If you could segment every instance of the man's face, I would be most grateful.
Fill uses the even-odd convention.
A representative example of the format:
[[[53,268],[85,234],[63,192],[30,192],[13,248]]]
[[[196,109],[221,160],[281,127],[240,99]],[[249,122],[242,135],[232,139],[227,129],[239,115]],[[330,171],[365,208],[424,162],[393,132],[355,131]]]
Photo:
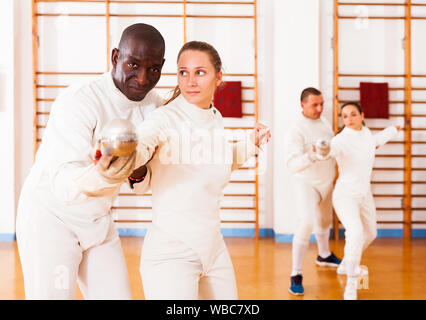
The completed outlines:
[[[301,103],[303,111],[302,110],[303,115],[307,117],[312,119],[316,119],[320,118],[324,108],[324,100],[322,95],[313,95],[311,94]]]
[[[112,53],[112,62],[113,66],[112,75],[115,84],[122,93],[130,100],[135,101],[142,101],[148,92],[155,87],[160,78],[162,67],[164,63],[164,49],[158,48],[154,45],[149,45],[147,41],[142,42],[134,39],[129,39],[124,46],[120,50],[114,49]]]

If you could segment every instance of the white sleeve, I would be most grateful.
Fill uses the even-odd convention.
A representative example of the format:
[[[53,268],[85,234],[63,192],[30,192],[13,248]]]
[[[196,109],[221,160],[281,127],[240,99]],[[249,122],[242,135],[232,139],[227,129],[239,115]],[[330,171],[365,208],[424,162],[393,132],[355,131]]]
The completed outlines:
[[[329,156],[335,158],[343,154],[344,154],[344,149],[345,145],[344,140],[341,135],[336,135],[338,136],[333,137],[330,142],[330,151]]]
[[[302,171],[306,169],[312,165],[316,160],[313,154],[313,152],[305,151],[305,140],[299,132],[293,128],[287,136],[286,141],[286,147],[287,151],[285,157],[285,163],[288,169],[294,174]]]
[[[395,126],[390,126],[385,129],[374,135],[373,136],[375,140],[376,146],[377,147],[379,147],[385,144],[392,139],[397,135],[398,131]]]
[[[162,108],[158,108],[150,113],[147,117],[137,129],[138,143],[137,149],[136,166],[134,167],[138,168],[146,164],[150,160],[154,153],[156,149],[160,144],[168,139],[170,126],[169,121],[167,115],[163,112]]]
[[[49,148],[48,160],[49,166],[49,179],[52,191],[59,200],[66,202],[70,202],[81,199],[85,199],[89,196],[103,196],[115,193],[118,189],[121,183],[113,184],[107,183],[97,171],[91,157],[93,150],[93,132],[97,125],[96,117],[93,111],[93,102],[79,94],[71,93],[66,93],[60,97],[54,102],[45,133],[43,143],[47,143]]]
[[[233,144],[232,149],[233,147],[233,154],[232,171],[233,171],[239,168],[244,165],[244,163],[252,157],[258,154],[260,150],[252,141],[249,135],[246,138],[238,142],[234,143]]]
[[[150,167],[148,165],[147,167],[147,172],[145,177],[143,181],[138,183],[133,184],[133,192],[134,192],[141,195],[146,194],[150,189],[151,171]]]

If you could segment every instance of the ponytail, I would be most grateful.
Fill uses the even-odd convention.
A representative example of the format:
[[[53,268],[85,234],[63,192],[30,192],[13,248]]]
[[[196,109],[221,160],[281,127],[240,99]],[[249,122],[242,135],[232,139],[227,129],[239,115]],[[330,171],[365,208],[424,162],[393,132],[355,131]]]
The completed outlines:
[[[176,86],[173,91],[173,93],[170,99],[165,102],[164,105],[166,105],[170,103],[176,99],[181,93],[179,86]]]

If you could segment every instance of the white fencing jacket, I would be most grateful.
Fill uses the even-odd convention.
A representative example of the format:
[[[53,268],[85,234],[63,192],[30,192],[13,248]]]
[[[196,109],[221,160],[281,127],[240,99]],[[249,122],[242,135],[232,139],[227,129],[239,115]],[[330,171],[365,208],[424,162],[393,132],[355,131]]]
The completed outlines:
[[[366,196],[371,190],[370,184],[375,156],[376,148],[383,145],[396,136],[397,132],[396,126],[391,126],[374,135],[371,132],[365,125],[361,130],[355,130],[345,127],[342,131],[331,140],[330,148],[331,146],[330,155],[337,160],[339,174],[334,191],[334,196]]]
[[[289,131],[286,140],[286,149],[285,162],[287,167],[293,174],[296,178],[300,179],[317,190],[323,199],[333,186],[333,182],[335,175],[335,161],[331,159],[320,161],[316,158],[312,152],[312,147],[319,139],[323,139],[329,141],[334,135],[333,131],[327,120],[322,117],[318,119],[311,119],[301,114]]]
[[[151,157],[157,146],[158,148],[149,164],[152,195],[153,217],[153,225],[179,239],[199,254],[202,263],[209,264],[214,260],[220,243],[223,239],[220,230],[220,202],[223,194],[223,190],[230,180],[231,172],[244,164],[247,160],[258,152],[258,148],[253,144],[248,136],[240,142],[234,144],[229,142],[225,134],[222,116],[218,110],[212,106],[208,109],[202,109],[186,101],[182,95],[169,104],[152,112],[138,128],[138,136],[139,140],[138,149],[137,166],[145,164]]]
[[[77,221],[93,221],[98,218],[109,214],[111,206],[119,191],[121,183],[110,185],[105,183],[94,169],[93,158],[93,150],[103,128],[109,121],[119,118],[128,119],[136,126],[142,123],[147,114],[163,103],[163,99],[154,91],[150,91],[142,101],[136,102],[129,100],[114,84],[110,73],[105,73],[94,80],[84,85],[70,86],[59,96],[53,104],[48,122],[41,145],[37,153],[35,162],[25,183],[21,197],[21,201],[33,201],[41,204],[59,216],[64,216]],[[86,194],[87,189],[98,194],[90,197]]]

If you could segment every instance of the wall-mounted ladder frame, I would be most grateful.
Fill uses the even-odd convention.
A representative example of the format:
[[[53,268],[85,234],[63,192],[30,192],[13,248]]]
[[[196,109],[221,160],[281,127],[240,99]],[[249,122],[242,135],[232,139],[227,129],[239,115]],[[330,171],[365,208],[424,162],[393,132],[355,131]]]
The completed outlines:
[[[426,197],[426,194],[413,194],[412,190],[412,186],[418,184],[426,184],[426,181],[413,181],[413,171],[426,171],[426,168],[413,168],[412,163],[413,158],[425,158],[426,154],[413,154],[412,149],[412,145],[419,144],[426,144],[426,141],[413,141],[412,136],[413,131],[422,131],[426,129],[422,127],[413,127],[412,122],[413,118],[426,117],[426,114],[414,114],[412,111],[412,104],[426,104],[426,101],[416,100],[412,98],[413,91],[426,91],[426,87],[419,87],[413,88],[412,83],[413,78],[426,78],[426,75],[412,73],[412,34],[411,32],[413,20],[426,20],[426,17],[416,16],[412,16],[412,7],[426,7],[426,3],[414,3],[410,0],[398,3],[375,2],[339,2],[339,0],[334,0],[334,35],[333,39],[334,61],[333,116],[333,127],[336,133],[339,127],[339,105],[345,102],[339,99],[339,93],[343,90],[357,90],[360,88],[354,87],[341,87],[338,80],[342,77],[353,77],[404,78],[404,87],[391,87],[390,90],[404,92],[404,101],[390,101],[390,103],[404,103],[404,114],[390,114],[391,117],[404,117],[404,141],[400,142],[396,141],[389,142],[395,144],[404,144],[404,154],[400,155],[376,155],[376,157],[397,157],[404,158],[404,168],[373,168],[377,171],[398,171],[403,170],[404,174],[404,181],[372,181],[372,184],[403,184],[403,194],[374,194],[374,198],[383,197],[402,197],[402,208],[377,208],[377,210],[403,210],[403,219],[400,221],[378,221],[378,223],[397,224],[403,224],[403,239],[411,239],[412,235],[412,228],[413,224],[425,224],[426,221],[412,221],[412,211],[419,210],[425,211],[426,208],[414,207],[412,205],[413,198]],[[340,15],[339,11],[339,7],[346,6],[384,6],[405,7],[405,12],[404,16],[369,16],[364,19],[383,20],[404,20],[404,37],[403,41],[404,49],[404,74],[344,74],[339,72],[339,40],[340,34],[339,25],[339,21],[343,19],[358,19],[361,17],[355,16]],[[336,240],[339,237],[338,232],[339,222],[335,215],[334,227],[334,236]],[[373,130],[378,130],[384,128],[369,128]]]

